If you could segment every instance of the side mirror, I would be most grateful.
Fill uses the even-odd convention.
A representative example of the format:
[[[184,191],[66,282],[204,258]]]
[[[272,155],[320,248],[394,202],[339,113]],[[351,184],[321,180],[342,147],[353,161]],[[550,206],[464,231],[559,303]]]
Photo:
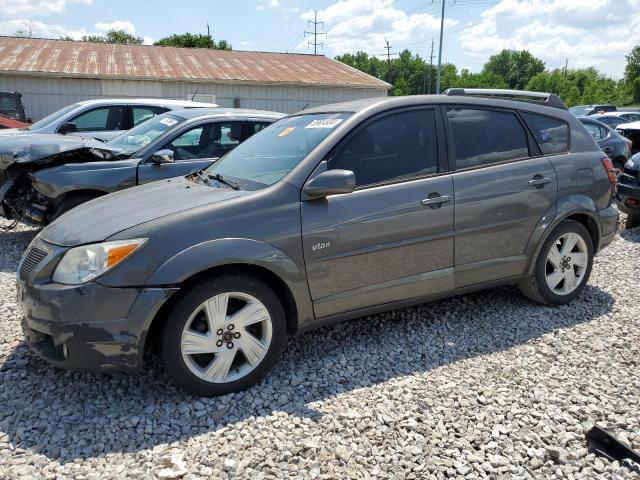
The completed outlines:
[[[174,156],[174,152],[169,149],[162,149],[157,151],[153,154],[151,158],[154,163],[158,165],[169,164],[175,162]]]
[[[64,122],[58,129],[58,133],[59,133],[63,135],[68,135],[66,134],[77,132],[77,127],[75,123],[73,122]]]
[[[352,171],[346,170],[337,169],[326,171],[317,175],[306,184],[303,189],[304,199],[308,200],[324,198],[330,195],[350,193],[354,191],[356,186],[355,175]]]

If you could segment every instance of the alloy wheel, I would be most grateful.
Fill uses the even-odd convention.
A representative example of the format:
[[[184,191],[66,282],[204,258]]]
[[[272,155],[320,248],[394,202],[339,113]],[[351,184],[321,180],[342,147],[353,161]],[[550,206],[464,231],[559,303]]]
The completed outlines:
[[[211,383],[227,383],[240,379],[254,370],[266,356],[270,346],[273,332],[272,319],[265,305],[253,296],[242,292],[228,292],[216,295],[202,303],[192,312],[183,329],[180,346],[183,360],[190,371],[199,378]]]
[[[575,291],[580,285],[584,278],[589,262],[589,256],[587,246],[585,241],[578,233],[570,232],[562,235],[552,244],[547,255],[545,275],[547,285],[551,291],[557,295],[568,295]]]

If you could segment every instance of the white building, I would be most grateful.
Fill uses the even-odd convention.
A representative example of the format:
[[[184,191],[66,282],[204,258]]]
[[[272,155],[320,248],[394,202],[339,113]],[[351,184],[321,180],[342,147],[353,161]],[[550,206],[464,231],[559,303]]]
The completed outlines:
[[[305,107],[363,98],[385,96],[391,86],[387,83],[327,57],[318,55],[215,50],[136,45],[120,45],[44,39],[0,37],[0,91],[16,91],[22,93],[26,114],[36,120],[64,106],[81,100],[110,97],[148,97],[186,99],[216,103],[222,106],[264,109],[292,113]]]

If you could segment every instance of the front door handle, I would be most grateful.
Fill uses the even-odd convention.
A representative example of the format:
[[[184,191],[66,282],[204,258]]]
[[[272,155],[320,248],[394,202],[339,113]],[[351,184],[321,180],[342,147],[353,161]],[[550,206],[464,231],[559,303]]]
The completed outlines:
[[[423,206],[427,206],[436,207],[440,205],[451,201],[451,197],[447,195],[438,195],[436,194],[433,196],[430,195],[428,198],[422,200],[421,203]]]
[[[531,186],[538,188],[542,188],[547,184],[551,183],[552,179],[547,177],[543,177],[539,175],[536,175],[533,179],[529,180],[528,185]]]

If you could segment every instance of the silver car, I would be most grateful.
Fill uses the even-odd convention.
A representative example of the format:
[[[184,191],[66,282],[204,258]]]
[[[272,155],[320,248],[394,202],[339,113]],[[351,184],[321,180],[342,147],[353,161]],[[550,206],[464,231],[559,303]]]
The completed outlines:
[[[1,131],[0,135],[33,134],[67,134],[93,138],[103,141],[107,141],[157,115],[168,111],[189,108],[205,108],[216,107],[216,104],[196,102],[185,100],[120,98],[122,99],[100,99],[83,101],[66,106],[29,126],[23,129],[6,129]]]

